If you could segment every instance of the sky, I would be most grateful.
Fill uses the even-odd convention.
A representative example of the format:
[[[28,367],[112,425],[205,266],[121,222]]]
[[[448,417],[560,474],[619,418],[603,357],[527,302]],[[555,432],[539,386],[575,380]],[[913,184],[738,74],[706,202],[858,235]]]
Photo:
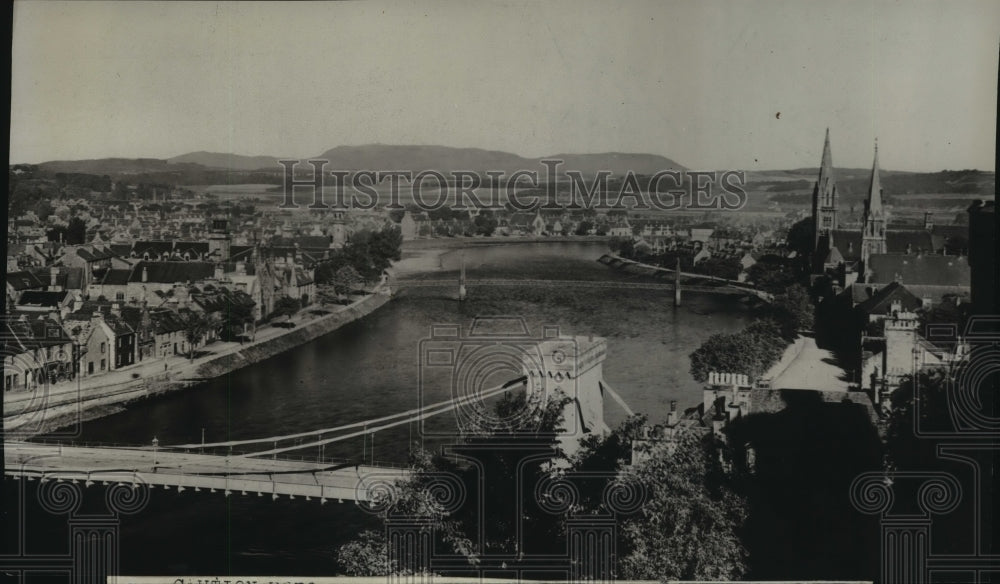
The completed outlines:
[[[870,167],[877,136],[881,168],[920,171],[994,167],[1000,16],[1000,1],[773,1],[699,2],[407,2],[284,3],[19,2],[14,7],[10,158],[11,163],[114,157],[166,158],[199,150],[308,158],[340,144],[428,144],[501,150],[532,158],[556,153],[637,152],[664,155],[690,168],[759,170],[819,166],[825,127],[830,127],[834,164],[839,167]]]

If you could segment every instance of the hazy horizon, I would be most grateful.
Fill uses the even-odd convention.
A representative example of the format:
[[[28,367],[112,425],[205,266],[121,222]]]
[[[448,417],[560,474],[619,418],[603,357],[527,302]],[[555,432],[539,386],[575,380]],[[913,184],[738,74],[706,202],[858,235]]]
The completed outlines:
[[[107,158],[170,158],[198,151],[255,156],[311,157],[340,145],[436,145],[507,152],[529,159],[560,153],[624,153],[661,155],[692,169],[782,170],[818,167],[825,129],[829,126],[835,167],[870,168],[877,136],[882,169],[924,172],[954,169],[994,170],[1000,4],[992,2],[773,2],[745,3],[527,3],[288,3],[15,3],[14,14],[10,163]]]

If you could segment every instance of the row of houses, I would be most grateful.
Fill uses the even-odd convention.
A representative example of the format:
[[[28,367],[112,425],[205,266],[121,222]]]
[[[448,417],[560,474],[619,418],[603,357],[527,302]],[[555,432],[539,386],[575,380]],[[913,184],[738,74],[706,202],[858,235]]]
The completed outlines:
[[[4,320],[4,391],[31,391],[44,384],[54,384],[102,375],[140,363],[166,359],[172,356],[185,355],[217,339],[222,327],[205,323],[225,323],[223,316],[231,313],[234,306],[247,308],[253,303],[246,295],[227,291],[191,289],[192,302],[180,306],[164,303],[157,307],[146,305],[126,305],[116,302],[75,300],[68,311],[37,314],[29,311],[18,311]]]

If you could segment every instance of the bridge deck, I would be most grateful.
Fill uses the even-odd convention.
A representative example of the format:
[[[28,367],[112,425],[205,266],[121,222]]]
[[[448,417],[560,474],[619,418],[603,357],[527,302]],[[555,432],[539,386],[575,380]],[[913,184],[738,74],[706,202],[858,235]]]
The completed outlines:
[[[367,501],[369,497],[365,484],[373,478],[390,481],[405,477],[408,473],[406,469],[363,465],[352,465],[224,456],[158,451],[154,454],[150,448],[99,448],[17,442],[6,442],[4,446],[5,474],[49,480],[76,480],[142,484],[182,489],[212,489],[250,494],[314,498],[324,501],[328,499]]]
[[[607,281],[603,280],[558,280],[536,279],[469,279],[464,281],[465,286],[503,286],[564,287],[571,286],[585,288],[623,288],[673,291],[676,285],[672,282]],[[683,291],[739,295],[761,295],[761,293],[752,289],[735,286],[728,283],[706,281],[705,284],[682,284]],[[458,285],[456,279],[398,279],[390,282],[391,287],[398,288],[425,287],[454,287]]]

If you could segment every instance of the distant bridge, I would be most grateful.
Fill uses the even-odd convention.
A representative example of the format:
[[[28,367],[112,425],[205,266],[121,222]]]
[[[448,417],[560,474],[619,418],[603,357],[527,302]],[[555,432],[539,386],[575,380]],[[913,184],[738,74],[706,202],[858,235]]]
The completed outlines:
[[[671,292],[675,290],[675,283],[593,280],[517,279],[467,279],[460,285],[486,287],[519,286],[554,288],[575,287],[579,288],[632,289],[661,290]],[[738,286],[726,281],[711,285],[681,284],[683,291],[735,295],[752,295],[767,301],[772,301],[771,295],[757,290],[751,287]],[[458,280],[454,279],[408,279],[404,280],[391,280],[390,287],[397,289],[420,287],[455,287]]]

